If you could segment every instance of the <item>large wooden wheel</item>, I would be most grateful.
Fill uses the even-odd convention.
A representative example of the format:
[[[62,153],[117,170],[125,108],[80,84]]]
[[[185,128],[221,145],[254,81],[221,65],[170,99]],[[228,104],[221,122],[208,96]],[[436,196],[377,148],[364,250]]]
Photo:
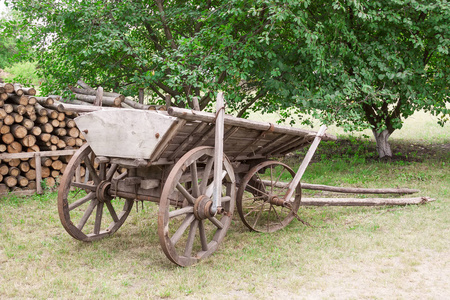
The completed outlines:
[[[180,266],[188,266],[196,263],[212,254],[223,239],[230,225],[235,204],[235,178],[233,169],[228,159],[224,156],[221,200],[223,211],[211,216],[210,209],[212,202],[212,195],[214,160],[214,149],[210,147],[198,147],[186,153],[174,166],[168,176],[163,188],[159,205],[158,224],[158,232],[161,245],[164,252],[171,261]]]
[[[70,235],[76,239],[87,242],[97,240],[111,235],[119,229],[126,219],[133,205],[133,199],[122,199],[112,197],[109,192],[113,179],[119,176],[123,177],[126,174],[119,175],[117,171],[118,166],[114,164],[101,163],[97,165],[94,162],[94,154],[88,144],[84,144],[74,155],[68,164],[61,181],[58,193],[58,210],[60,219],[63,226]]]
[[[295,216],[299,208],[301,199],[301,188],[300,183],[296,189],[293,198],[288,201],[284,201],[284,197],[287,193],[287,186],[292,180],[295,175],[294,171],[285,164],[275,161],[267,161],[257,165],[251,169],[241,181],[237,196],[237,206],[238,212],[243,222],[249,229],[260,232],[273,232],[283,228],[289,224]]]

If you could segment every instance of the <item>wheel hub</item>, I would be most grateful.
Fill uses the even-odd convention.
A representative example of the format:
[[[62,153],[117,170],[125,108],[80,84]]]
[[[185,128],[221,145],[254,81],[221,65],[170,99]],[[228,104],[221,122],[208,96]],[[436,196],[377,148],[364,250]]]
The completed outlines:
[[[211,208],[213,203],[211,199],[205,195],[201,195],[201,196],[197,198],[194,204],[194,213],[195,217],[199,220],[203,220],[214,216],[211,212]]]
[[[280,206],[284,206],[285,204],[285,203],[284,199],[279,199],[277,195],[271,195],[269,198],[269,202],[273,205]]]
[[[109,191],[111,187],[111,182],[107,181],[102,181],[98,186],[96,191],[96,195],[99,202],[105,202],[109,201],[114,198],[109,194]]]

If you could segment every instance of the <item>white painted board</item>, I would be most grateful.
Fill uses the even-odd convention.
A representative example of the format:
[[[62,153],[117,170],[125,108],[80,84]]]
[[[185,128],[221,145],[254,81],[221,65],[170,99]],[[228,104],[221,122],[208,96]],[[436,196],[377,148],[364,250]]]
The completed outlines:
[[[77,126],[84,136],[95,154],[100,156],[140,159],[149,159],[154,150],[163,139],[165,134],[177,119],[159,112],[131,109],[119,109],[111,110],[97,111],[80,116],[75,119]]]

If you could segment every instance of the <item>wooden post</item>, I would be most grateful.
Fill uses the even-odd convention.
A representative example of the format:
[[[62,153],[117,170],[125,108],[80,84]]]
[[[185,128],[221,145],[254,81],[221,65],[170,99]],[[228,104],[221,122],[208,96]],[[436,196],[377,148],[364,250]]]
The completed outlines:
[[[323,135],[324,135],[327,128],[324,124],[320,129],[315,138],[301,164],[297,172],[289,186],[288,190],[285,196],[284,201],[290,201],[291,198],[304,173],[312,158],[318,146]]]
[[[139,103],[142,104],[144,103],[144,90],[143,88],[139,88],[139,93],[138,97],[139,99]]]
[[[97,90],[96,97],[94,101],[94,106],[102,106],[103,94],[103,88],[99,86]]]
[[[197,97],[193,97],[193,106],[194,110],[199,111],[200,111],[200,107],[199,102]]]
[[[165,97],[166,107],[167,111],[171,105],[171,96],[167,94]]]
[[[214,214],[218,211],[217,210],[221,205],[222,183],[222,177],[223,155],[223,147],[224,125],[224,104],[223,93],[221,92],[217,94],[216,111],[215,134],[214,160],[214,174],[213,197],[213,204],[211,208],[211,213]]]
[[[39,152],[35,153],[36,174],[36,193],[38,194],[42,194],[43,192],[41,184],[42,178],[42,174],[41,157]]]

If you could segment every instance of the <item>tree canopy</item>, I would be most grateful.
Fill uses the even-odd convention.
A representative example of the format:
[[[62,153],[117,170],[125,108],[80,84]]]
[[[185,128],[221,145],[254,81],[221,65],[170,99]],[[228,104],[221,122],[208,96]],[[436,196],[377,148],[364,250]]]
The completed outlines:
[[[201,108],[206,107],[217,90],[227,91],[228,106],[244,117],[249,110],[283,111],[286,118],[298,113],[307,113],[328,124],[335,123],[349,130],[371,128],[379,146],[380,156],[392,155],[387,141],[390,134],[401,127],[402,121],[415,111],[423,109],[440,116],[440,123],[448,120],[450,69],[450,4],[444,0],[423,1],[413,0],[377,0],[373,1],[347,0],[322,1],[298,0],[273,1],[265,0],[191,1],[145,0],[136,1],[8,0],[9,5],[24,14],[21,31],[38,51],[41,76],[47,78],[46,91],[64,88],[82,78],[91,85],[98,85],[135,96],[139,87],[154,92],[155,99],[163,99],[165,94],[171,94],[176,105],[192,106],[191,97],[199,96]]]

